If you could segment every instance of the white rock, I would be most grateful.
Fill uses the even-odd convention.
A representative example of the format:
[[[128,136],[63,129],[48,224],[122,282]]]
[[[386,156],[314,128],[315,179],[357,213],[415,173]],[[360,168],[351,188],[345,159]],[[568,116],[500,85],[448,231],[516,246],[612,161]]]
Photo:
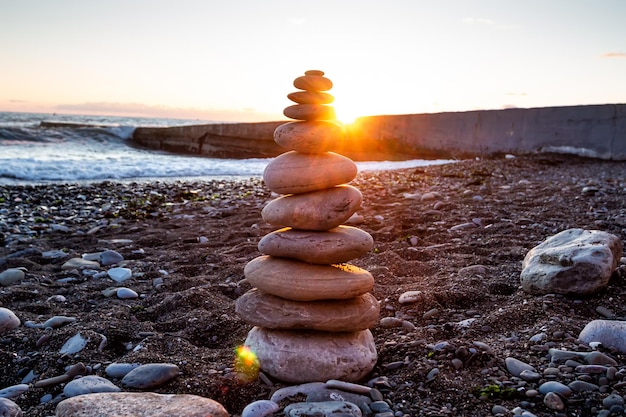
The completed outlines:
[[[586,295],[594,293],[606,286],[613,272],[617,266],[622,252],[622,241],[614,235],[601,231],[577,229],[568,229],[549,238],[528,252],[523,262],[521,276],[521,281],[524,291],[533,294],[542,294],[555,293],[569,295]]]
[[[119,267],[115,267],[117,268],[112,268],[107,271],[108,276],[112,279],[117,282],[122,282],[132,277],[132,273],[131,269],[127,268]]]
[[[621,353],[626,353],[626,321],[600,320],[593,320],[585,326],[579,335],[580,340],[588,344],[594,342],[600,342],[604,347],[618,350]]]
[[[528,364],[515,358],[511,357],[507,357],[505,360],[505,365],[509,373],[514,376],[519,377],[523,371],[529,371],[536,372],[535,368]]]
[[[63,394],[67,397],[72,397],[85,394],[107,392],[119,392],[122,390],[107,379],[93,375],[88,375],[71,381],[67,383],[63,390]]]
[[[416,290],[410,290],[412,291],[407,291],[403,293],[399,296],[398,302],[401,304],[408,304],[423,301],[424,297],[424,293],[422,291]]]
[[[66,341],[59,351],[60,354],[73,354],[78,352],[82,350],[87,344],[89,340],[88,338],[84,338],[80,333],[78,333]]]
[[[273,414],[279,410],[278,404],[273,401],[269,400],[259,400],[253,402],[249,404],[244,408],[242,412],[241,417],[263,417],[269,414]]]
[[[106,266],[116,264],[124,260],[123,256],[119,253],[113,250],[106,250],[100,254],[100,259],[99,259],[101,264]]]
[[[124,287],[120,287],[119,289],[118,287],[116,294],[119,299],[134,299],[139,297],[138,293],[131,289]]]
[[[0,273],[0,285],[4,286],[8,286],[13,284],[19,282],[24,279],[25,274],[22,269],[14,268],[10,268]]]
[[[64,270],[80,269],[87,268],[96,268],[100,267],[99,263],[94,261],[90,261],[80,258],[72,258],[67,261],[60,267]]]
[[[10,310],[6,308],[0,307],[0,334],[1,334],[19,327],[20,321],[18,317]]]

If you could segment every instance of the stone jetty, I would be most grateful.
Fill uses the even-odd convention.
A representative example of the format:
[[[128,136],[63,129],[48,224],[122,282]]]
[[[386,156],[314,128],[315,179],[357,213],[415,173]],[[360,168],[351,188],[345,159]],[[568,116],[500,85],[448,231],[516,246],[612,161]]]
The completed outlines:
[[[263,207],[262,217],[268,223],[281,228],[263,237],[257,246],[262,255],[249,262],[244,269],[246,280],[255,287],[236,301],[236,312],[253,327],[244,343],[257,355],[261,369],[271,376],[286,382],[299,383],[331,380],[357,381],[366,376],[373,368],[377,360],[375,344],[369,328],[377,323],[380,309],[378,301],[370,294],[375,281],[368,271],[346,263],[369,252],[373,246],[373,239],[367,232],[344,224],[360,207],[363,196],[358,189],[347,184],[357,176],[357,166],[352,160],[332,151],[341,148],[345,135],[342,125],[336,121],[334,108],[330,105],[335,99],[327,91],[332,88],[332,82],[322,71],[312,70],[294,80],[294,85],[299,91],[289,94],[288,98],[296,103],[284,109],[284,115],[295,120],[275,128],[274,141],[287,150],[267,164],[263,177],[266,186],[279,196]]]

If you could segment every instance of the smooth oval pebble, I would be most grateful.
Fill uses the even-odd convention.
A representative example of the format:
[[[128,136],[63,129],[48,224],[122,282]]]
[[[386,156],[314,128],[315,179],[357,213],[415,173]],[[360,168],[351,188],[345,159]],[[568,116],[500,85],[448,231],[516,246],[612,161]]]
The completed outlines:
[[[107,251],[103,251],[100,255],[100,263],[105,266],[116,264],[124,260],[123,256],[119,253],[117,251],[111,250],[105,250]]]
[[[264,170],[263,177],[265,184],[270,190],[280,194],[295,194],[321,190],[350,182],[355,178],[358,172],[357,165],[350,159],[338,154],[330,152],[322,154],[307,154],[294,151],[290,151],[280,155],[269,162]]]
[[[18,317],[10,310],[4,307],[0,307],[0,334],[1,334],[19,327],[21,323]]]
[[[117,282],[121,282],[126,280],[130,278],[132,276],[132,272],[129,268],[117,267],[116,268],[112,268],[107,271],[108,276],[112,279]]]
[[[266,235],[259,241],[258,246],[259,251],[264,254],[279,257],[286,257],[316,264],[328,264],[343,263],[361,257],[373,249],[373,240],[370,234],[360,229],[349,226],[339,226],[325,231],[310,231],[287,228],[280,229]]]
[[[403,293],[399,296],[398,302],[401,304],[405,304],[414,303],[421,301],[424,299],[424,294],[422,291],[416,290],[410,290],[412,291],[407,291]]]
[[[318,104],[298,104],[296,105],[288,106],[283,110],[283,114],[287,117],[292,119],[309,121],[330,120],[336,120],[336,113],[334,107],[328,105]]]
[[[325,231],[338,227],[348,219],[361,207],[362,195],[360,191],[354,187],[347,185],[343,185],[307,193],[282,196],[269,202],[262,210],[261,215],[266,222],[277,226],[287,226],[295,229]]]
[[[78,352],[82,350],[87,344],[89,340],[88,338],[84,338],[80,333],[78,333],[66,341],[59,351],[60,354],[73,354]]]
[[[77,319],[75,317],[63,316],[53,316],[45,322],[43,323],[42,328],[46,329],[47,328],[52,328],[54,329],[59,328],[67,324],[71,323],[76,322]]]
[[[312,416],[324,416],[328,417],[337,415],[338,416],[346,417],[350,416],[355,417],[359,417],[362,415],[361,411],[356,404],[344,401],[325,401],[323,402],[302,402],[289,404],[284,410],[285,416],[289,417]]]
[[[64,270],[80,269],[89,268],[99,268],[100,264],[95,261],[91,261],[80,258],[72,258],[67,261],[60,267]]]
[[[312,392],[325,388],[326,384],[322,382],[311,382],[302,384],[289,386],[281,388],[277,390],[271,395],[270,400],[277,403],[289,397],[293,397],[297,395],[308,395]]]
[[[542,384],[538,387],[538,391],[544,395],[550,392],[554,392],[562,396],[567,398],[571,395],[572,391],[569,387],[559,382],[555,381],[549,381]]]
[[[63,394],[67,397],[72,397],[91,393],[112,392],[119,392],[122,390],[107,379],[93,375],[88,375],[71,381],[66,384],[63,390]]]
[[[287,97],[292,101],[299,104],[330,104],[334,101],[334,97],[330,94],[325,92],[317,91],[297,91],[297,92],[288,93]]]
[[[509,373],[514,376],[519,377],[523,371],[527,371],[536,372],[535,368],[528,364],[522,361],[512,357],[507,357],[505,360],[505,365]]]
[[[142,365],[132,370],[124,376],[121,382],[123,386],[132,388],[143,389],[148,389],[157,387],[178,376],[181,370],[175,364],[165,363],[152,363]]]
[[[118,287],[116,294],[119,299],[134,299],[139,297],[138,293],[131,289],[124,287],[120,287],[119,289]]]
[[[115,362],[110,364],[105,368],[105,372],[108,377],[115,378],[122,378],[131,371],[141,365],[140,363],[121,363]]]
[[[333,85],[331,80],[321,75],[315,74],[310,74],[302,76],[296,78],[293,83],[294,87],[301,90],[314,91],[327,91],[331,89]]]
[[[4,286],[8,286],[18,282],[24,279],[25,275],[24,271],[22,269],[14,268],[10,268],[0,273],[0,285]]]
[[[608,320],[593,320],[587,324],[579,334],[579,339],[588,344],[594,342],[598,342],[607,348],[613,348],[617,350],[621,353],[626,353],[626,321]]]
[[[21,395],[29,390],[30,388],[28,384],[18,384],[16,385],[10,386],[0,390],[0,398],[15,398]]]
[[[560,411],[564,410],[565,406],[560,396],[554,392],[548,392],[544,397],[543,401],[546,406],[547,407],[552,410]]]
[[[276,412],[279,410],[278,404],[273,401],[269,400],[259,400],[251,403],[246,406],[241,413],[241,417],[263,417]]]
[[[367,271],[350,264],[332,265],[315,265],[285,258],[276,258],[265,255],[254,259],[247,264],[244,269],[244,274],[250,284],[269,294],[295,301],[305,301],[347,299],[353,298],[372,290],[374,283],[372,275]]]
[[[0,397],[0,416],[5,417],[22,417],[23,413],[20,407],[14,402],[6,398]]]
[[[274,139],[277,144],[287,149],[304,153],[322,153],[339,149],[345,138],[345,131],[343,126],[333,121],[298,121],[283,124],[277,127],[274,132]]]

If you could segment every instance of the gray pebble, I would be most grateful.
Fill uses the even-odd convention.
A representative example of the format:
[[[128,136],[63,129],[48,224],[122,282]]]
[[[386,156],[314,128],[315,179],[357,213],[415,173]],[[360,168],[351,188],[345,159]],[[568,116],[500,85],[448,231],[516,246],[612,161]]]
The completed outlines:
[[[119,299],[135,299],[139,297],[138,293],[133,290],[129,288],[123,287],[121,287],[117,289],[116,294]]]
[[[326,388],[326,384],[321,382],[310,382],[312,383],[307,383],[293,386],[289,386],[279,389],[272,394],[270,400],[277,403],[288,397],[292,397],[299,394],[304,395],[308,395],[313,391]]]
[[[103,251],[100,255],[100,263],[104,266],[106,266],[116,264],[124,260],[123,256],[119,253],[113,250],[105,250],[107,251]]]
[[[132,277],[132,271],[128,268],[116,267],[108,270],[107,273],[110,278],[117,282],[122,282]]]
[[[26,384],[19,384],[11,386],[10,386],[0,390],[0,398],[15,398],[28,391],[30,387]]]
[[[131,371],[136,368],[142,364],[136,363],[118,363],[114,362],[109,365],[105,368],[105,372],[108,377],[115,378],[122,378]]]
[[[509,373],[514,376],[519,377],[523,371],[527,371],[536,372],[535,368],[528,364],[522,361],[512,357],[507,357],[505,360],[505,365]]]
[[[544,397],[543,401],[545,406],[550,409],[558,411],[560,411],[564,410],[565,406],[560,396],[554,392],[548,392]]]
[[[549,381],[540,385],[538,389],[539,392],[545,395],[549,392],[554,392],[566,398],[570,396],[572,392],[571,388],[559,382],[555,381]]]
[[[595,391],[599,390],[600,387],[597,385],[592,383],[579,380],[575,380],[568,384],[568,387],[573,391],[579,392],[588,391]]]
[[[624,398],[620,395],[613,393],[608,396],[602,400],[603,406],[608,409],[615,405],[623,406],[624,404]]]
[[[24,279],[25,275],[24,271],[22,269],[14,268],[10,268],[0,273],[0,285],[4,286],[8,286],[21,281]]]
[[[21,408],[14,402],[6,398],[0,398],[0,417],[22,417],[23,415]]]
[[[178,376],[180,372],[179,368],[175,364],[163,363],[153,363],[142,365],[132,370],[122,378],[122,385],[130,388],[147,389],[157,387]]]
[[[244,408],[242,412],[241,417],[263,417],[276,412],[279,410],[279,406],[275,402],[268,400],[260,400],[249,404]]]
[[[120,392],[121,389],[105,378],[93,375],[89,375],[73,380],[66,384],[63,390],[63,394],[67,397],[72,397],[91,393],[108,392]]]
[[[348,402],[338,401],[331,401],[329,402],[307,402],[293,403],[284,408],[284,412],[285,416],[290,417],[316,416],[323,417],[327,417],[336,416],[340,414],[344,417],[350,416],[357,417],[361,417],[362,414],[359,408],[354,404]]]
[[[494,405],[491,410],[492,414],[495,415],[508,415],[509,413],[508,409],[506,407],[499,405]]]
[[[59,351],[60,354],[73,354],[81,351],[87,344],[89,340],[88,338],[84,338],[80,333],[78,333],[66,341]]]

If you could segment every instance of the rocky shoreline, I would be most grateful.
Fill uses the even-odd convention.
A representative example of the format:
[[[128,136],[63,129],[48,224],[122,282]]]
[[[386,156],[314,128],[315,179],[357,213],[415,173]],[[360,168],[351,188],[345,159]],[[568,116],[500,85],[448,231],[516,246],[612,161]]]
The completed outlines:
[[[365,197],[357,225],[374,237],[374,250],[351,263],[370,271],[375,279],[373,294],[381,305],[381,320],[372,330],[379,356],[374,372],[361,382],[378,390],[389,409],[375,413],[399,416],[579,415],[602,416],[623,414],[626,389],[626,355],[596,346],[595,351],[614,362],[604,368],[558,352],[592,353],[595,349],[577,339],[585,324],[596,318],[624,319],[626,265],[622,262],[604,290],[586,297],[526,294],[520,286],[521,261],[530,249],[561,230],[576,228],[605,231],[626,240],[626,162],[601,161],[562,155],[539,154],[530,156],[464,161],[447,165],[360,174],[354,182]],[[236,299],[252,287],[243,277],[243,266],[258,255],[258,241],[276,228],[261,221],[261,210],[273,197],[258,178],[243,181],[58,184],[39,186],[0,186],[0,270],[24,268],[23,278],[0,287],[0,306],[14,312],[23,325],[0,334],[0,389],[23,386],[9,397],[30,417],[53,416],[69,380],[79,375],[102,377],[124,391],[198,395],[220,402],[231,415],[240,415],[248,404],[269,398],[286,384],[265,377],[243,382],[235,368],[235,348],[242,343],[251,327],[234,313]],[[106,374],[108,365],[123,364],[174,364],[177,374],[148,389],[121,383],[123,379]],[[107,251],[118,253],[123,259],[108,266],[63,268],[68,260]],[[539,389],[546,382],[561,383],[571,391],[551,394]],[[62,350],[77,333],[87,342],[77,352]],[[119,282],[107,271],[114,268],[130,269],[131,277]],[[307,396],[298,392],[280,402],[282,408]],[[77,371],[59,383],[41,384],[45,380],[70,373]],[[530,378],[514,375],[527,367],[537,373]],[[42,324],[54,317],[59,326],[28,326],[24,323]],[[315,398],[332,395],[318,387]]]

